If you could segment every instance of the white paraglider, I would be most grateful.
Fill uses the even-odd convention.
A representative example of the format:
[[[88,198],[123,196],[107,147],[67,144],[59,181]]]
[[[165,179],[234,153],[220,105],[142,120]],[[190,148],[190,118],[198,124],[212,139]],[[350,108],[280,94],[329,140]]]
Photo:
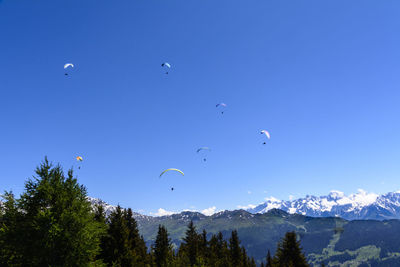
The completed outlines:
[[[70,63],[66,63],[64,66],[64,70],[66,71],[65,74],[67,77],[69,75],[67,71],[69,68],[74,68],[74,64]]]
[[[264,134],[268,139],[272,138],[270,136],[270,133],[266,130],[261,130],[261,132],[259,133]],[[266,143],[267,142],[263,142],[264,146]]]
[[[166,69],[166,73],[164,74],[169,74],[169,70],[171,67],[171,65],[167,62],[165,62],[161,64],[162,67]]]

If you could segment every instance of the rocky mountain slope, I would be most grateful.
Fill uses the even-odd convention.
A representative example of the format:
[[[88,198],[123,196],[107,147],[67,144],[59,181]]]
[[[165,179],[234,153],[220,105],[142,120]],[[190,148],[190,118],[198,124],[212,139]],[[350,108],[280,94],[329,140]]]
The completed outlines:
[[[348,220],[369,219],[379,220],[392,219],[400,219],[400,191],[379,195],[359,190],[358,193],[347,196],[341,192],[337,191],[332,191],[328,196],[308,196],[293,200],[283,201],[273,198],[268,199],[267,201],[259,205],[246,209],[251,213],[265,213],[272,209],[280,209],[292,214],[300,214],[315,217],[340,217]]]

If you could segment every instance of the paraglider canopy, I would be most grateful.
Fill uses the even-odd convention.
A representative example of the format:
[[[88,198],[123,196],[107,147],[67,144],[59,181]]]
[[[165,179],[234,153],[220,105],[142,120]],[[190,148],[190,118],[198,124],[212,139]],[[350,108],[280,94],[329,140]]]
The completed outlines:
[[[266,135],[269,140],[270,138],[270,133],[269,132],[265,130],[261,130],[261,132],[259,133],[264,134]]]
[[[170,168],[165,170],[160,174],[159,178],[160,176],[160,179],[163,175],[164,174],[167,172],[171,171],[175,171],[181,173],[184,177],[184,174],[181,170],[173,168]]]
[[[199,153],[202,151],[210,151],[212,150],[208,147],[200,147],[202,148],[198,148],[196,152]],[[204,155],[203,161],[207,161],[206,157]]]
[[[219,107],[223,109],[221,110],[223,110],[228,106],[224,103],[218,103],[217,105],[216,103],[216,108],[220,108]],[[221,114],[224,114],[224,112],[225,111],[221,111]]]
[[[221,107],[225,107],[228,106],[224,103],[220,103],[215,105],[217,106],[215,107],[223,106]]]
[[[162,67],[166,67],[171,68],[171,65],[167,62],[165,62],[161,64]]]
[[[64,65],[65,75],[66,76],[68,76],[69,75],[67,69],[70,68],[74,68],[74,65],[71,63],[67,63]]]
[[[203,150],[210,150],[208,151],[212,150],[208,147],[202,147],[198,149],[197,148],[197,153],[198,153]]]
[[[64,65],[64,69],[66,69],[70,67],[74,68],[74,65],[72,63],[68,63]]]
[[[77,156],[76,159],[78,161],[83,161],[83,158],[81,156]]]
[[[170,69],[171,67],[171,65],[167,62],[165,62],[160,65],[164,68]],[[165,74],[169,74],[168,69],[165,73]]]

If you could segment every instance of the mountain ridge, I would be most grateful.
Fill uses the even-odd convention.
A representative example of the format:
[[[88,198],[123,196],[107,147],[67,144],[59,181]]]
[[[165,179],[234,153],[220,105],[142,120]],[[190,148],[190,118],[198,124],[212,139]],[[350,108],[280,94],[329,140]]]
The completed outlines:
[[[269,198],[264,202],[258,205],[250,205],[246,207],[241,207],[237,210],[243,209],[252,214],[265,213],[273,209],[278,209],[286,212],[289,214],[299,214],[312,217],[339,217],[348,220],[377,220],[400,219],[400,190],[379,195],[361,190],[355,194],[346,195],[342,192],[334,190],[325,196],[319,196],[307,195],[307,197],[290,200],[279,200],[273,197]],[[114,210],[116,206],[111,205],[98,198],[88,197],[88,200],[94,205],[102,205],[105,209],[107,216]],[[190,211],[182,211],[174,213],[160,216],[145,215],[134,211],[134,217],[137,218],[150,220],[151,218],[169,216],[173,216],[178,214],[182,214]],[[210,216],[228,211],[228,210],[207,214],[205,214],[200,211],[191,211],[206,216]]]
[[[246,210],[253,214],[260,213],[264,213],[272,209],[280,209],[292,214],[300,214],[313,217],[340,217],[349,220],[377,220],[400,219],[400,191],[391,192],[379,195],[361,190],[355,194],[351,194],[347,196],[342,192],[334,190],[330,192],[327,196],[319,196],[319,197],[307,195],[307,197],[284,201],[273,198],[269,198],[264,202],[258,205],[247,208]]]

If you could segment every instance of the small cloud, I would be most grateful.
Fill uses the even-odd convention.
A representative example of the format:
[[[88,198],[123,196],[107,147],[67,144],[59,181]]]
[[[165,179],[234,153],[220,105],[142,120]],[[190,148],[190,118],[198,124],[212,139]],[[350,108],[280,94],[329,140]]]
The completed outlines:
[[[201,211],[201,213],[207,216],[210,216],[214,214],[215,212],[216,214],[216,207],[214,206],[212,207],[210,207]]]
[[[168,211],[164,209],[160,208],[159,208],[157,212],[158,213],[150,213],[151,215],[158,216],[166,216],[171,215],[176,213],[177,212]]]
[[[245,209],[243,210],[251,209],[255,209],[253,208],[257,207],[257,205],[250,204],[246,206],[238,205],[237,208],[240,209]]]
[[[280,202],[280,200],[271,196],[272,197],[268,197],[264,198],[264,200],[272,202]]]
[[[248,194],[252,194],[252,191],[248,190],[247,192]]]
[[[199,212],[197,210],[193,209],[183,209],[182,212]]]
[[[375,202],[378,197],[378,195],[374,193],[369,193],[366,191],[362,189],[358,189],[358,193],[354,194],[353,193],[350,197],[359,203],[364,205],[368,205],[373,203],[374,202]]]
[[[291,202],[294,198],[294,196],[293,195],[289,195],[289,199]]]

